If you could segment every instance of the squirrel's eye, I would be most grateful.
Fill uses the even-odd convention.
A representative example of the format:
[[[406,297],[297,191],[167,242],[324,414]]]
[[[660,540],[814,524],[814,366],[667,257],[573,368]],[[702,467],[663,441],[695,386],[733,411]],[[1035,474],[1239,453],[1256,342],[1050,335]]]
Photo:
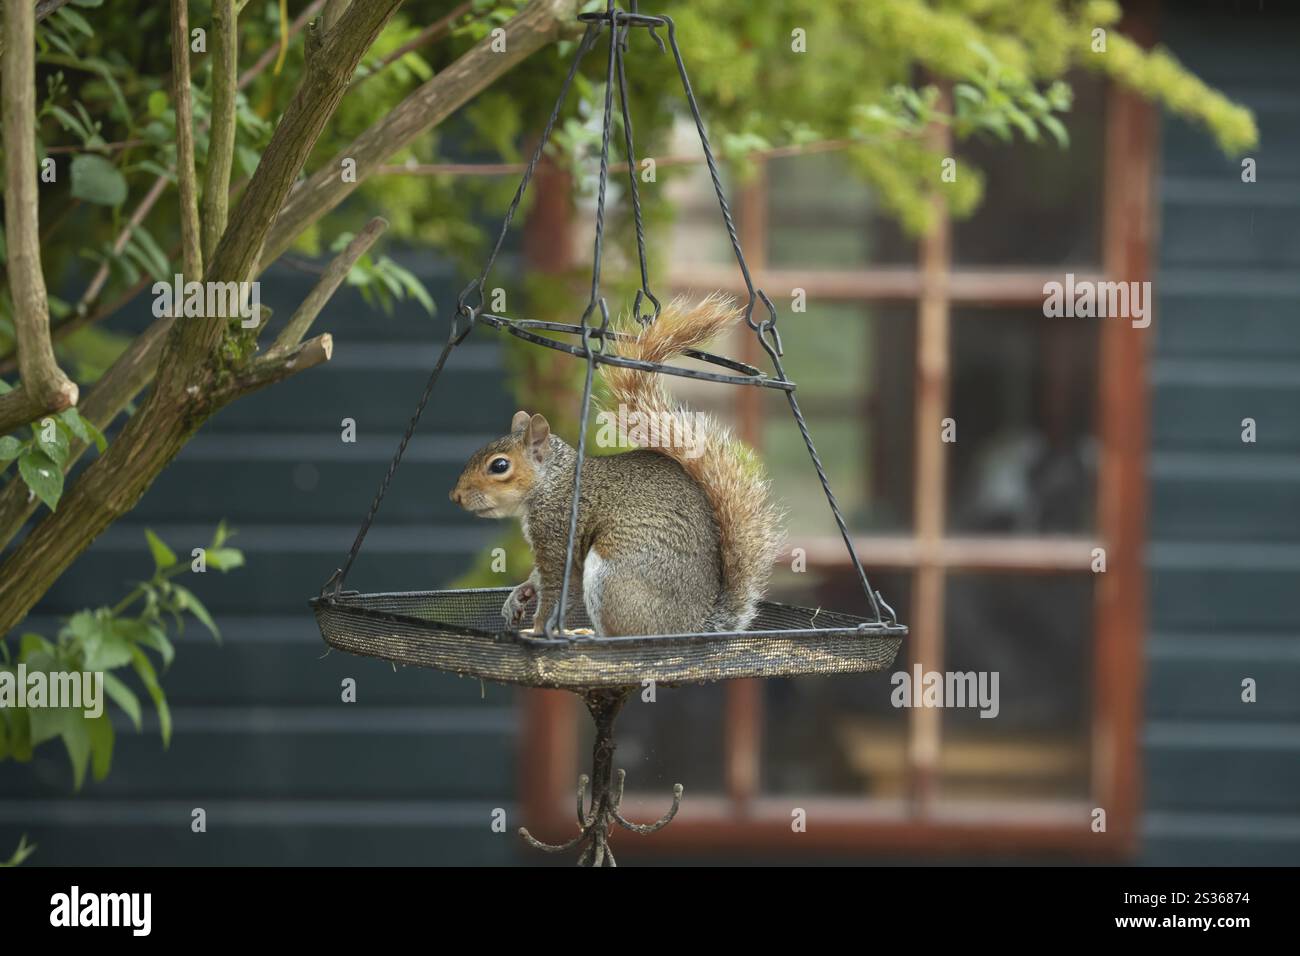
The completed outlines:
[[[489,471],[494,474],[503,474],[509,470],[510,464],[509,458],[499,457],[491,461],[489,467]]]

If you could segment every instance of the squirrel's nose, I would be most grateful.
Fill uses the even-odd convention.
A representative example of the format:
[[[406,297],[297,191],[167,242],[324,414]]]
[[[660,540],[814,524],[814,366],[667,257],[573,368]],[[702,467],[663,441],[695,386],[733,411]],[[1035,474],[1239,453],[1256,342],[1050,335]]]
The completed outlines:
[[[457,504],[461,503],[460,495],[457,489],[453,488],[449,495],[451,501]]]

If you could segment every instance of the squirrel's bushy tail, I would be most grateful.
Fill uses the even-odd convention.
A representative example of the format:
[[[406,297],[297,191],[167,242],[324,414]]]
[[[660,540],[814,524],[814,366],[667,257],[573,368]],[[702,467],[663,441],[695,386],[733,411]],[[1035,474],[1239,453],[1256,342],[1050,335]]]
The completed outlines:
[[[603,403],[606,411],[617,414],[620,406],[641,416],[641,421],[658,423],[660,436],[667,434],[669,440],[643,444],[677,461],[704,491],[713,508],[719,528],[723,586],[722,595],[707,625],[717,630],[743,630],[751,623],[782,544],[781,515],[770,501],[768,481],[754,452],[711,416],[695,412],[671,400],[658,375],[610,365],[599,366],[608,394]],[[744,314],[730,298],[715,294],[692,306],[680,298],[664,307],[655,322],[631,339],[614,341],[619,355],[661,364],[691,348],[699,348],[735,324]]]

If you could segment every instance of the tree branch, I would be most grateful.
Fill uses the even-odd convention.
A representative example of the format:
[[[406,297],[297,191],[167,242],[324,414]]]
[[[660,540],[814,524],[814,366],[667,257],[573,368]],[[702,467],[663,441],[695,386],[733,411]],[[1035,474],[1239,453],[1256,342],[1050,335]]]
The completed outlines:
[[[428,26],[416,36],[385,56],[368,72],[355,80],[354,88],[369,78],[382,71],[405,55],[450,33],[452,27],[459,18],[470,12],[473,6],[471,2],[464,2],[445,15]]]
[[[14,321],[21,385],[0,398],[0,434],[4,434],[48,411],[58,411],[77,403],[78,387],[59,369],[50,339],[48,303],[40,256],[35,133],[35,9],[29,0],[8,0],[4,4],[3,24],[9,43],[3,61],[2,123],[6,162],[5,219],[9,281],[14,307]]]
[[[0,635],[10,631],[100,532],[133,508],[159,472],[175,457],[201,424],[234,396],[229,379],[253,373],[250,388],[262,379],[263,368],[248,374],[252,365],[227,369],[217,361],[226,326],[223,319],[187,319],[154,324],[127,350],[136,362],[147,356],[155,340],[164,339],[154,388],[104,454],[92,462],[59,503],[58,510],[45,516],[0,566]],[[309,65],[295,97],[284,114],[209,263],[205,278],[217,281],[244,281],[253,269],[273,219],[284,202],[296,174],[341,100],[355,67],[399,5],[401,0],[369,0],[351,5]],[[328,357],[324,337],[296,349],[293,368],[307,367],[310,356]],[[116,373],[121,358],[104,378]],[[114,381],[126,379],[127,368]],[[268,369],[265,381],[276,380]]]
[[[160,319],[133,340],[123,353],[88,392],[78,407],[80,413],[102,431],[106,431],[118,416],[153,379],[172,318]],[[18,534],[26,520],[39,508],[40,501],[29,493],[26,484],[20,481],[10,481],[0,492],[0,550]],[[89,446],[75,438],[70,438],[68,456],[63,468],[66,474]]]
[[[92,324],[112,314],[134,296],[134,292],[121,296],[111,304],[93,313],[88,312],[89,307],[98,296],[109,278],[110,270],[108,263],[103,263],[96,271],[77,305],[75,315],[55,325],[55,339],[82,326]],[[159,176],[133,213],[114,243],[114,255],[120,255],[134,230],[152,210],[168,185],[168,178]],[[279,49],[279,41],[261,57],[239,78],[238,89],[243,90],[273,62]],[[290,40],[301,31],[308,21],[324,4],[326,0],[314,0],[292,24],[289,33]],[[9,353],[1,353],[6,359]],[[202,129],[208,128],[205,122]]]
[[[186,279],[199,280],[203,276],[198,213],[189,53],[188,0],[171,0],[172,17],[171,32],[173,75],[173,95],[176,119],[177,173],[183,254],[183,268]]]
[[[419,87],[295,190],[268,235],[259,272],[281,255],[306,228],[336,207],[389,156],[437,124],[527,56],[554,40],[571,21],[576,9],[576,0],[534,0],[505,26],[506,52],[493,52],[491,39],[485,38],[440,73]],[[356,182],[343,182],[340,173],[342,161],[348,157],[356,161]]]
[[[309,58],[302,83],[279,122],[215,252],[210,259],[205,278],[214,281],[247,281],[252,277],[272,223],[278,218],[294,181],[327,122],[337,108],[363,52],[371,46],[401,0],[374,0],[349,6],[316,55]],[[214,356],[225,331],[224,317],[206,317],[174,328],[160,369],[159,386],[168,389]],[[191,383],[180,384],[181,391]]]
[[[241,75],[237,87],[241,92],[245,88],[272,63],[276,62],[280,54],[282,43],[278,38],[254,63],[251,67]],[[321,9],[327,0],[313,0],[291,24],[285,42],[292,40]]]
[[[212,58],[211,125],[205,171],[202,226],[202,251],[204,259],[210,259],[226,227],[228,212],[230,178],[235,147],[238,29],[234,0],[212,0],[213,54]]]
[[[284,348],[277,346],[246,366],[230,380],[227,394],[222,399],[228,402],[285,379],[297,373],[329,361],[332,357],[333,339],[328,332],[307,341]]]
[[[60,8],[66,5],[71,0],[38,0],[35,6],[35,20],[38,22],[45,19]],[[0,33],[0,55],[2,55],[5,48],[7,30]]]
[[[388,226],[388,222],[379,216],[369,222],[330,263],[317,284],[295,312],[275,342],[275,349],[289,348],[300,342],[322,309],[326,305],[358,259],[369,249]]]
[[[349,0],[326,0],[325,10],[322,15],[322,28],[327,33],[334,28],[348,5]]]

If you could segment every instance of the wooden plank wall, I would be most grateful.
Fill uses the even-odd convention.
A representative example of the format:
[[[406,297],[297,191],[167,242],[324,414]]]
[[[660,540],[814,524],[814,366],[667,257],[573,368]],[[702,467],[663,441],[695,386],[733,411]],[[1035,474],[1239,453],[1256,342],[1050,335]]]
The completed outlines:
[[[1151,368],[1152,428],[1149,549],[1150,613],[1144,742],[1145,788],[1142,860],[1153,863],[1291,863],[1300,858],[1300,555],[1300,17],[1273,4],[1264,15],[1245,3],[1237,17],[1165,3],[1161,39],[1198,75],[1255,111],[1261,134],[1255,183],[1242,183],[1240,162],[1223,158],[1206,135],[1172,118],[1163,123],[1159,195],[1161,229],[1154,287],[1158,310]],[[1241,702],[1241,681],[1248,676],[1258,683],[1258,702]],[[1258,441],[1242,444],[1242,418],[1257,421]]]
[[[61,615],[89,605],[115,602],[151,568],[143,533],[150,526],[183,555],[206,542],[219,518],[235,527],[249,566],[225,576],[211,572],[190,582],[220,622],[225,640],[218,647],[197,624],[187,629],[165,683],[176,720],[170,753],[163,753],[154,720],[139,734],[120,720],[112,774],[75,797],[62,746],[49,746],[31,766],[0,763],[0,856],[25,832],[40,848],[32,863],[324,864],[329,863],[489,863],[506,861],[514,851],[515,708],[510,690],[336,653],[328,655],[306,603],[346,554],[427,378],[447,327],[407,304],[386,317],[346,289],[318,320],[317,329],[335,333],[334,361],[230,407],[213,420],[163,475],[134,512],[102,536],[53,589],[25,627],[52,636]],[[451,581],[499,528],[460,513],[446,497],[469,451],[506,429],[512,411],[502,385],[499,350],[490,332],[476,334],[450,362],[348,583],[366,590],[433,588]],[[264,280],[263,299],[283,321],[308,289],[314,277],[283,267]],[[405,262],[423,277],[441,308],[450,308],[460,284],[425,256]],[[341,681],[349,676],[359,684],[356,704],[341,703]],[[340,422],[345,416],[357,420],[357,443],[342,443]],[[492,833],[491,812],[506,809],[511,833]],[[207,810],[208,834],[190,832],[194,807]]]

